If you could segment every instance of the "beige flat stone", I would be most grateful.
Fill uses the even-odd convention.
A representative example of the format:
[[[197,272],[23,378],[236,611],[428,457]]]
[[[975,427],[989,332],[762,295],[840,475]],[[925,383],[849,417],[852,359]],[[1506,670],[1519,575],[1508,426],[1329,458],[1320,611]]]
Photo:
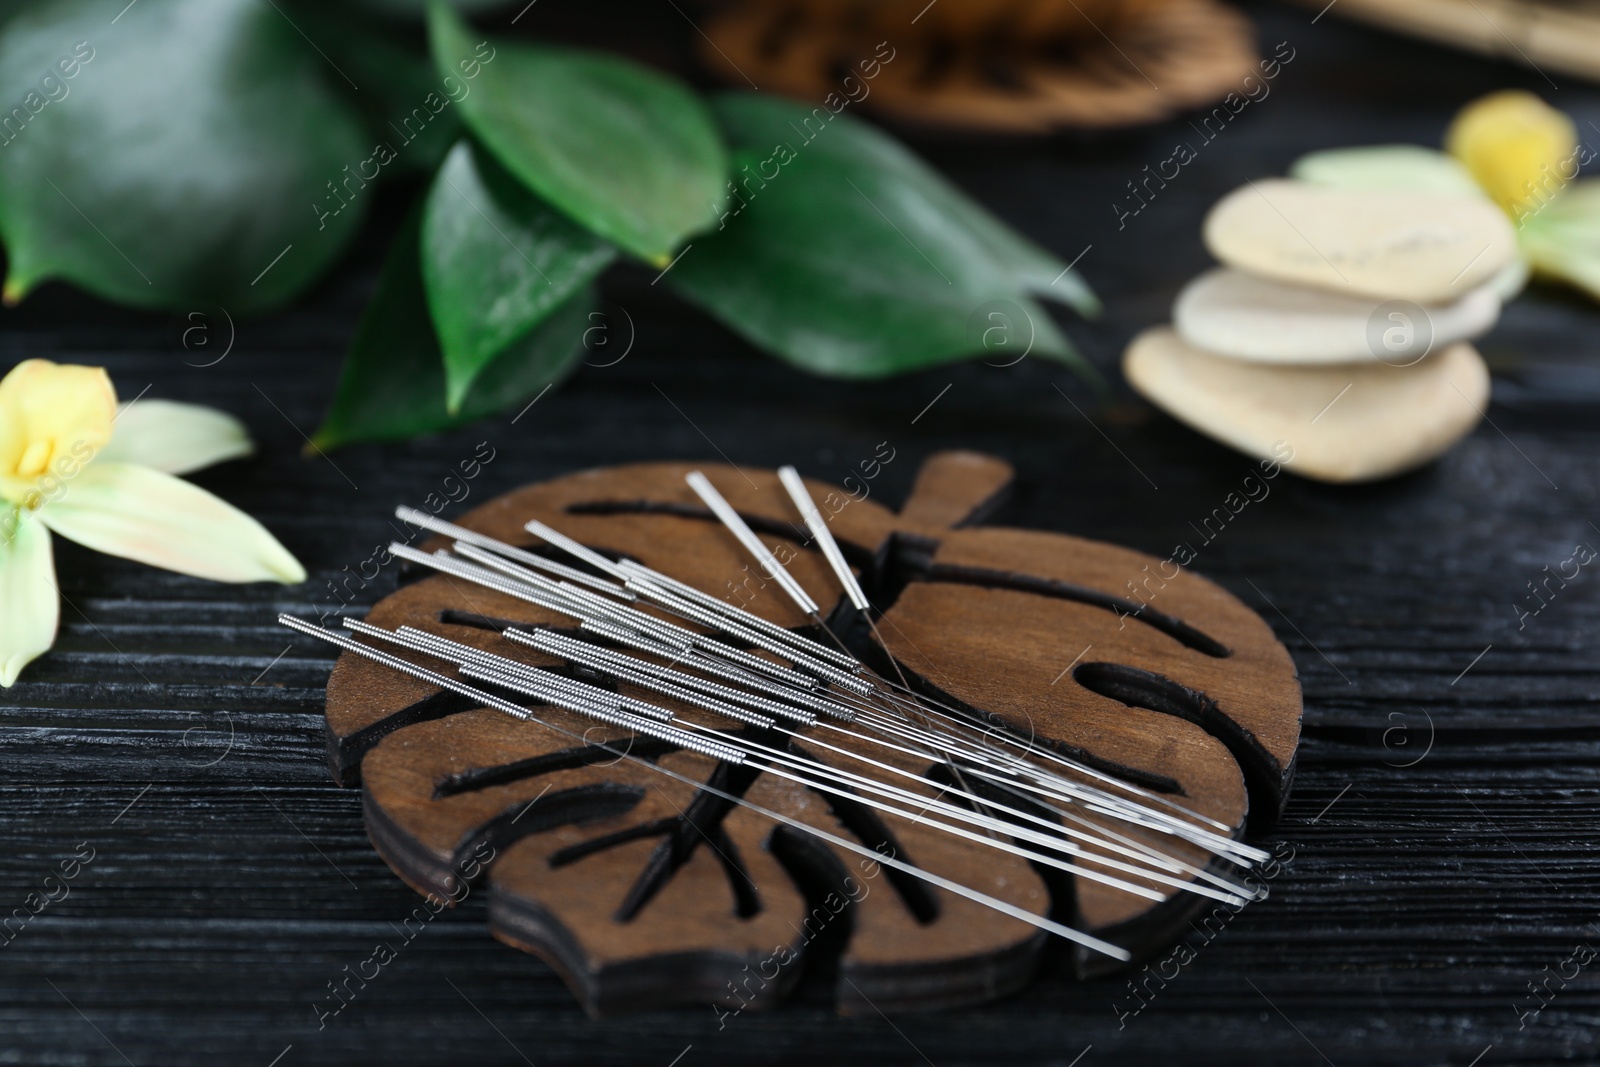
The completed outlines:
[[[1493,279],[1451,304],[1424,305],[1287,285],[1231,268],[1217,268],[1196,278],[1178,295],[1173,311],[1175,329],[1188,344],[1239,359],[1284,364],[1314,364],[1380,361],[1395,364],[1414,362],[1430,352],[1481,334],[1495,323],[1502,305]]]
[[[1207,215],[1203,233],[1208,250],[1227,265],[1285,283],[1427,304],[1454,302],[1485,283],[1516,259],[1516,235],[1506,215],[1485,198],[1396,190],[1352,190],[1277,179],[1249,183],[1220,200]]]
[[[1378,363],[1330,366],[1278,366],[1234,360],[1189,346],[1170,327],[1157,327],[1137,336],[1124,354],[1123,367],[1128,381],[1145,398],[1196,430],[1255,458],[1276,460],[1302,476],[1328,482],[1360,482],[1387,477],[1422,465],[1444,453],[1474,428],[1488,402],[1490,385],[1486,364],[1470,344],[1456,343],[1407,368]]]

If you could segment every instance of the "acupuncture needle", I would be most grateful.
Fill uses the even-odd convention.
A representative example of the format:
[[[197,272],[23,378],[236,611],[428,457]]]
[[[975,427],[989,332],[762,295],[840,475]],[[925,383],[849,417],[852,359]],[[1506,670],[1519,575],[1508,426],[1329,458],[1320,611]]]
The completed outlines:
[[[502,674],[531,674],[547,681],[563,682],[582,691],[582,684],[544,674],[541,669],[407,626],[392,632],[347,618],[345,626],[364,635],[390,641],[432,655],[441,655],[461,665],[477,663],[491,667]],[[611,665],[602,657],[572,656],[573,646],[583,644],[574,639],[555,634],[525,633],[507,630],[506,635],[553,655],[589,663],[609,674]],[[923,784],[929,784],[926,779],[913,773],[789,729],[779,728],[782,733]],[[1041,825],[1059,835],[1077,837],[1096,847],[1108,847],[1105,841],[1060,826],[1029,812],[1003,806],[1006,811],[1023,820]],[[707,703],[703,697],[670,686],[657,690],[675,698],[731,718],[740,718],[719,702]],[[1140,848],[1170,870],[1181,869],[1180,861]],[[883,743],[834,726],[841,733],[871,742]],[[629,709],[663,714],[665,710],[647,706]],[[630,678],[623,672],[614,675],[649,687],[652,683]],[[913,755],[926,755],[891,744],[892,749]],[[741,738],[729,738],[728,743],[742,745],[751,743]],[[1122,848],[1114,850],[1131,858],[1140,859]],[[772,719],[762,719],[757,725],[774,726]],[[1105,833],[1103,828],[1085,822],[1097,833]],[[978,799],[958,790],[958,794],[973,800]],[[680,725],[688,725],[688,720],[679,720]]]
[[[526,708],[479,689],[286,614],[279,615],[279,622],[308,636],[312,636],[416,678],[522,720],[538,723],[563,736],[607,751],[677,781],[880,864],[902,872],[1068,940],[1124,962],[1131,960],[1131,953],[1121,947],[946,878],[718,788],[635,755],[608,742],[597,742],[536,716]],[[705,742],[691,736],[685,747],[697,752]],[[742,756],[736,752],[728,762],[742,763]]]
[[[938,731],[911,687],[898,661],[892,654],[873,620],[871,607],[797,472],[791,465],[779,470],[780,479],[853,606],[861,611],[876,640],[900,678],[902,690],[912,695],[917,714],[927,728],[925,738],[944,754],[939,758],[949,767],[952,777],[970,794],[971,790],[946,743],[936,738],[945,731]],[[694,471],[685,480],[719,520],[774,578],[801,610],[821,622],[815,611],[815,603],[701,472]],[[906,709],[896,701],[895,710],[904,717]],[[843,644],[830,630],[829,634],[843,648]],[[976,802],[981,808],[985,801],[975,797]]]
[[[744,520],[700,470],[688,472],[684,479],[717,518],[778,584],[800,610],[844,648],[843,642],[823,623],[816,603],[787,569],[755,534]],[[870,606],[850,572],[830,532],[822,521],[802,483],[795,501],[798,507],[803,499],[802,516],[830,566],[839,577],[852,604],[863,612],[869,626],[883,644],[871,617]],[[787,469],[797,483],[799,478],[792,467]],[[891,654],[890,660],[898,673],[900,668]],[[952,761],[950,765],[954,774],[960,775]],[[790,481],[784,483],[794,495]]]
[[[459,664],[477,663],[490,666],[502,673],[531,675],[546,684],[562,685],[583,693],[588,687],[535,667],[407,626],[392,632],[347,618],[343,624],[351,630],[433,655],[442,655]],[[583,643],[560,635],[544,635],[507,631],[507,635],[554,655],[569,657],[574,647]],[[785,728],[784,733],[879,768],[926,784],[926,779],[901,769]],[[708,701],[702,696],[669,685],[657,691],[730,718],[741,719],[740,714],[719,701]],[[671,713],[661,708],[622,698],[627,709],[670,719]],[[1033,814],[1006,806],[1005,810],[1024,820],[1044,826],[1059,834],[1064,832],[1062,828]],[[590,658],[587,662],[604,670],[612,666],[603,656]],[[835,727],[846,735],[879,744],[884,742]],[[889,747],[910,755],[927,756],[900,746]],[[772,726],[772,719],[757,718],[755,725]],[[651,687],[650,680],[628,678],[624,679]],[[1104,841],[1084,838],[1093,844],[1104,847]],[[741,744],[742,740],[730,739],[730,743]],[[1067,836],[1082,836],[1066,830]],[[586,662],[581,655],[575,661]],[[957,791],[973,800],[979,799]]]
[[[579,613],[570,600],[575,597],[588,601],[591,607],[607,603],[595,600],[591,594],[554,583],[540,576],[523,573],[526,580],[545,587],[547,597],[525,595],[529,590],[503,586],[480,572],[479,568],[467,567],[438,554],[430,557],[406,546],[393,545],[390,549],[397,555],[444,569],[468,580],[482,583],[513,595],[517,595],[565,613]],[[1094,806],[1102,810],[1114,802],[1119,807],[1132,807],[1109,797],[1095,798]],[[1038,775],[1038,768],[1019,760],[1014,762],[1027,769],[1027,773]],[[1134,820],[1148,826],[1148,818],[1139,818]],[[1088,802],[1091,798],[1073,797],[1079,802]],[[1132,811],[1142,816],[1148,814],[1133,807]],[[1052,795],[1059,795],[1060,788],[1052,791]],[[685,631],[680,631],[685,636],[694,636]],[[661,627],[668,624],[655,623]]]
[[[492,666],[502,673],[533,673],[547,681],[583,687],[558,676],[543,675],[540,669],[406,626],[394,633],[347,618],[345,625],[356,632],[392,641],[429,654],[442,654],[458,663],[478,662]],[[627,659],[561,635],[536,631],[531,634],[507,629],[505,636],[551,654],[589,665],[650,688],[651,680],[628,676],[626,663],[622,672],[612,672],[617,659]],[[1121,839],[1129,847],[1112,850],[1137,860],[1147,860],[1152,857],[1169,870],[1184,870],[1194,874],[1204,874],[1174,857],[1167,857],[1144,845]],[[796,738],[925,784],[927,780],[901,769],[790,730],[782,730]],[[1063,828],[1031,813],[1002,805],[1003,810],[1023,820],[1044,826],[1057,834],[1078,837],[1094,847],[1110,847],[1105,840]],[[719,702],[708,702],[699,694],[690,694],[670,685],[658,691],[731,718],[741,718]],[[1060,810],[1062,814],[1106,837],[1114,836],[1107,829]],[[872,743],[883,744],[881,740],[829,726],[849,736]],[[926,758],[927,754],[890,744],[886,746],[901,752]],[[1237,893],[1238,887],[1219,879],[1206,878]],[[630,710],[663,713],[662,709],[647,705]],[[958,794],[975,801],[980,798],[956,789]],[[690,676],[674,674],[679,681],[688,682]],[[763,719],[756,724],[771,726],[773,720]],[[586,658],[580,653],[586,647],[592,654]],[[1144,856],[1135,855],[1127,849],[1135,849]],[[735,744],[747,743],[741,740],[730,739]]]
[[[872,607],[798,472],[792,465],[784,465],[777,470],[779,478],[848,599],[866,622],[875,640],[893,668],[905,692],[912,694],[912,701],[919,704],[901,665],[883,638],[874,619]],[[946,762],[953,777],[970,793],[970,787],[963,777],[963,772],[952,757],[946,756]],[[918,713],[929,732],[938,732],[926,712],[919,707]]]
[[[1028,849],[981,838],[926,815],[930,810],[977,826],[993,823],[1011,836],[1066,853],[1086,862],[1229,903],[1243,903],[1245,899],[1232,893],[1218,893],[1149,869],[1148,858],[1115,848],[1102,839],[1068,830],[1032,815],[1031,819],[1056,832],[1049,835],[983,817],[938,799],[928,800],[910,791],[764,745],[745,737],[719,735],[719,740],[744,752],[747,766],[751,755],[777,762],[792,769],[837,780],[852,788],[910,803],[926,802],[916,815],[886,802],[873,804],[880,810],[1077,874],[1122,890],[1163,900],[1165,895],[1127,883],[1123,879],[1080,868]],[[549,675],[535,667],[407,627],[396,633],[353,620],[344,620],[348,629],[454,662],[465,676],[549,699],[548,687],[553,683],[576,699],[593,701],[608,694],[589,685]],[[782,732],[924,784],[934,784],[912,773],[787,730]],[[1093,846],[1119,852],[1148,865],[1139,867],[1093,853],[1062,839],[1064,835],[1076,837]],[[801,778],[804,783],[827,792],[839,792],[833,786]],[[642,705],[650,714],[671,716],[668,710]],[[678,719],[684,727],[709,730],[700,723]],[[639,710],[638,704],[622,697],[624,707]],[[1179,869],[1172,863],[1161,864],[1169,870]]]
[[[1130,783],[1123,782],[1101,772],[1075,764],[1047,751],[1035,749],[1030,742],[1023,742],[1019,739],[1005,734],[997,734],[993,730],[981,732],[980,736],[993,739],[998,739],[1023,748],[1027,752],[1106,782],[1116,788],[1143,796],[1148,800],[1225,829],[1225,825],[1194,812],[1165,798],[1151,794]],[[626,560],[621,564],[614,564],[597,554],[593,553],[548,527],[538,523],[529,523],[530,531],[540,535],[550,534],[549,540],[558,547],[575,555],[596,567],[610,568],[609,572],[620,578],[636,580],[645,575],[650,575],[664,582],[675,581],[646,568]],[[751,613],[705,596],[705,601],[709,601],[706,607],[713,607],[721,612],[738,614],[743,620],[765,622]],[[922,738],[941,750],[949,748],[948,742],[943,740],[952,736],[946,732],[941,732]],[[516,550],[492,539],[477,535],[476,539],[477,543],[487,543],[489,547],[497,549],[503,548],[510,551],[501,553],[509,558]],[[934,713],[958,727],[976,732],[973,724],[963,719],[938,712]],[[813,651],[823,653],[831,651],[794,634],[796,640],[810,646]],[[1013,764],[1028,768],[1029,773],[1038,774],[1038,768],[1020,759],[1012,758]],[[562,606],[550,605],[558,610],[570,611],[571,607],[563,602]],[[786,653],[787,649],[774,649],[768,644],[768,649],[782,655]],[[460,574],[470,580],[481,580],[477,575]],[[435,520],[433,528],[437,529],[451,524],[444,524]],[[548,600],[534,598],[537,603],[548,604]],[[451,532],[462,529],[454,526],[452,530],[442,530],[439,532]],[[592,559],[573,550],[576,549],[589,554]],[[516,572],[520,574],[526,573],[523,568],[517,567]],[[560,591],[558,586],[551,586],[550,592]],[[1258,850],[1250,849],[1249,852],[1265,856]],[[1239,843],[1233,842],[1231,838],[1223,838],[1237,847]],[[499,564],[496,569],[509,570],[511,569]],[[605,590],[615,595],[617,591],[613,589]],[[503,590],[514,595],[519,595],[511,590]],[[693,589],[684,585],[684,589]],[[779,631],[786,634],[790,631]],[[413,516],[405,516],[409,519]]]
[[[608,582],[576,569],[516,547],[499,540],[437,518],[414,508],[402,506],[395,510],[395,516],[412,525],[452,538],[457,542],[471,545],[530,567],[535,568],[622,599],[633,599],[622,586]]]
[[[822,622],[816,604],[776,557],[755,534],[702,472],[693,470],[684,479],[711,511],[770,575],[803,613],[807,614],[843,648],[843,644]],[[780,476],[827,560],[854,606],[861,610],[878,643],[900,677],[903,690],[911,696],[929,729],[933,732],[923,701],[911,688],[897,660],[890,651],[872,617],[871,608],[798,474],[792,467],[786,467],[788,477],[780,470]],[[1154,800],[1226,829],[1220,824],[1163,798],[1148,796]],[[1119,781],[1118,786],[1133,791],[1139,788]],[[952,772],[961,773],[952,763]]]

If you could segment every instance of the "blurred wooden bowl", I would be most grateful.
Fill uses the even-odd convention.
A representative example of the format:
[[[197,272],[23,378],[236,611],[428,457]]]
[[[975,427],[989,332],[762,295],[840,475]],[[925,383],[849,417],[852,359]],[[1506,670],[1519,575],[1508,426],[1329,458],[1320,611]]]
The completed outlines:
[[[1258,69],[1253,26],[1241,13],[1217,0],[914,0],[732,0],[715,8],[706,25],[700,54],[708,67],[736,84],[751,84],[822,105],[832,92],[851,99],[849,104],[893,120],[934,127],[1014,134],[1040,134],[1063,128],[1117,127],[1152,122],[1220,99]]]

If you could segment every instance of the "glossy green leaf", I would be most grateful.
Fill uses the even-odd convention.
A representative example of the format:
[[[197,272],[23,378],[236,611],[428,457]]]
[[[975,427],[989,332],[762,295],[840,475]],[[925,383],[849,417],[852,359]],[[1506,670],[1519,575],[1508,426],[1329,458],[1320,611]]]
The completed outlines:
[[[332,448],[359,441],[395,440],[463,425],[531,399],[575,368],[584,350],[582,342],[595,297],[587,289],[567,301],[541,324],[501,353],[481,374],[455,415],[446,410],[443,359],[429,319],[419,259],[420,211],[412,212],[385,261],[376,293],[364,313],[342,371],[332,407],[313,441],[318,448]]]
[[[1519,233],[1520,246],[1536,272],[1557,278],[1581,288],[1600,300],[1600,179],[1586,179],[1572,184],[1548,204],[1525,219]]]
[[[665,279],[756,345],[815,373],[856,378],[884,376],[978,355],[1000,366],[1025,353],[1065,361],[1092,375],[1029,292],[1056,292],[1091,310],[1093,297],[1081,284],[1050,287],[1066,266],[1014,234],[903,147],[866,124],[778,99],[746,93],[720,97],[714,106],[736,151],[734,172],[738,190],[717,232],[697,239]]]
[[[344,247],[372,194],[348,174],[369,154],[359,120],[328,81],[343,76],[273,5],[253,0],[145,0],[118,14],[97,0],[52,0],[23,6],[0,29],[0,189],[0,230],[10,259],[4,297],[13,303],[45,278],[63,278],[109,299],[140,306],[177,308],[196,300],[214,301],[237,315],[281,303],[311,282]]]
[[[1387,189],[1483,196],[1483,190],[1459,162],[1445,153],[1414,145],[1399,144],[1336,149],[1316,152],[1300,157],[1290,168],[1289,176],[1318,184],[1365,190]]]
[[[457,411],[480,372],[511,342],[526,333],[593,280],[617,256],[615,247],[566,219],[531,194],[480,149],[463,140],[450,152],[427,196],[422,223],[421,264],[432,318],[443,352],[449,410]]]
[[[715,223],[725,197],[727,155],[710,112],[700,98],[675,79],[612,55],[499,41],[483,43],[448,7],[435,3],[429,13],[432,47],[441,74],[479,69],[475,91],[461,103],[464,120],[486,147],[527,187],[580,224],[638,256],[664,266],[685,238]]]
[[[472,91],[473,84],[457,77],[447,81],[438,74],[424,44],[416,47],[367,28],[372,20],[368,12],[324,8],[304,15],[296,13],[297,22],[310,34],[322,27],[341,44],[340,65],[362,89],[348,94],[366,122],[368,141],[388,147],[391,158],[382,168],[385,177],[432,172],[465,130],[457,101]]]

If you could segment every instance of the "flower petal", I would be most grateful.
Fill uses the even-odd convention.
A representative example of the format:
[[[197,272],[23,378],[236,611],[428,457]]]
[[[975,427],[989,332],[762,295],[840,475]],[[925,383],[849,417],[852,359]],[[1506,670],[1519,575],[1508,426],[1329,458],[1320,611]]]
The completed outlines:
[[[143,399],[120,407],[111,441],[98,455],[100,462],[139,464],[172,474],[183,474],[234,458],[250,455],[255,448],[242,422],[227,413],[210,407],[164,400]]]
[[[62,497],[44,504],[35,514],[52,531],[93,549],[197,577],[226,582],[279,581],[290,585],[306,580],[305,571],[296,559],[255,520],[210,493],[170,475],[143,466],[96,462],[85,467],[68,485]]]
[[[0,422],[9,426],[0,436],[0,495],[17,504],[29,494],[38,478],[65,460],[76,467],[104,446],[111,438],[116,406],[114,390],[104,368],[56,364],[39,358],[20,362],[0,382]]]
[[[50,648],[54,642],[59,616],[59,593],[55,583],[50,533],[34,516],[19,508],[0,510],[0,606],[0,687],[10,687],[27,664]]]
[[[1559,198],[1525,220],[1519,232],[1520,246],[1537,273],[1562,279],[1583,289],[1600,299],[1600,179],[1588,179],[1574,184]]]
[[[1289,170],[1290,177],[1318,184],[1365,190],[1385,189],[1482,196],[1484,192],[1464,166],[1444,153],[1414,145],[1382,145],[1329,150],[1311,153],[1298,159]]]
[[[1517,222],[1546,205],[1577,173],[1579,164],[1575,126],[1569,116],[1547,105],[1537,95],[1521,90],[1506,90],[1487,95],[1463,108],[1446,132],[1446,149],[1460,160],[1495,201]]]

